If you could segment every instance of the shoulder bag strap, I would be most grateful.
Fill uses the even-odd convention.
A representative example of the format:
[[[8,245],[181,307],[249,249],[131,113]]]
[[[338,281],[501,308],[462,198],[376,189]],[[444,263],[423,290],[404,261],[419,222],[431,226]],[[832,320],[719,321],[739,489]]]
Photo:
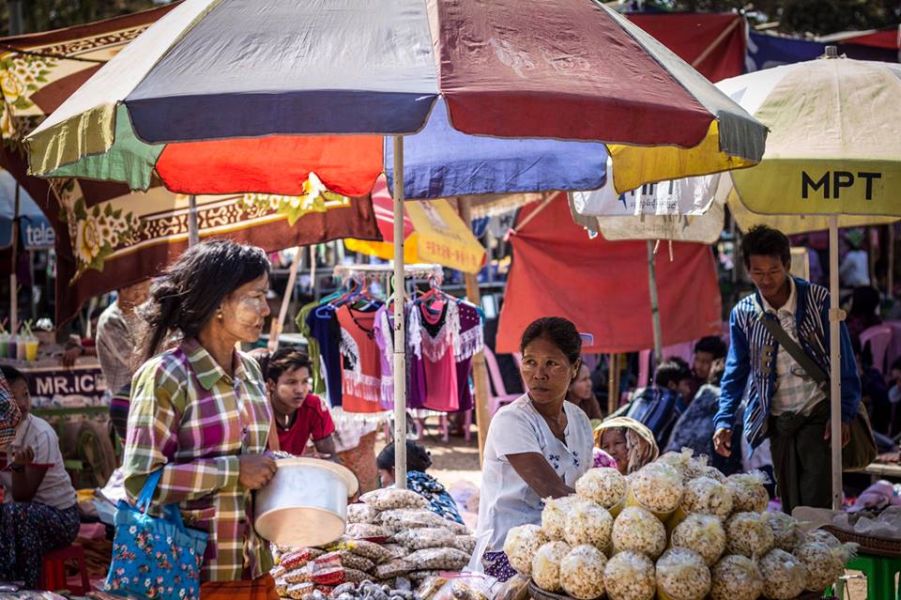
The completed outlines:
[[[810,377],[818,384],[822,386],[829,380],[828,376],[813,359],[812,360],[796,341],[792,339],[781,325],[777,318],[765,313],[760,316],[763,324],[769,332],[785,349],[807,374]]]

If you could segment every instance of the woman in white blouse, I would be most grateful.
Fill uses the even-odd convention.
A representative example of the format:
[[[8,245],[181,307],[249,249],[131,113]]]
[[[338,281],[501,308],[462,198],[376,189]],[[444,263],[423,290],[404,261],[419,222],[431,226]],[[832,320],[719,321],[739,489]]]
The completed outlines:
[[[502,551],[508,530],[520,524],[540,523],[543,499],[561,497],[571,494],[576,480],[592,466],[593,437],[590,422],[582,410],[565,400],[570,385],[580,370],[581,338],[574,324],[564,318],[548,317],[537,320],[528,326],[521,339],[522,375],[529,392],[497,412],[491,421],[485,449],[478,527],[478,535],[491,531],[489,544],[483,558],[487,573],[503,581],[515,574]]]

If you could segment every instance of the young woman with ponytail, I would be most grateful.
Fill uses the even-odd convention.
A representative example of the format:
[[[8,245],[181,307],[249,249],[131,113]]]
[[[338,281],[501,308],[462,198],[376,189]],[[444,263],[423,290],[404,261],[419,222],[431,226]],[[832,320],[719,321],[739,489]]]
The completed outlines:
[[[238,588],[253,592],[250,597],[274,597],[274,587],[268,575],[252,581],[263,573],[269,561],[266,543],[258,539],[249,520],[251,491],[265,486],[275,473],[275,461],[265,454],[272,418],[263,379],[256,361],[236,349],[237,343],[257,341],[269,312],[266,296],[269,288],[269,262],[263,249],[223,240],[203,242],[189,249],[152,285],[149,302],[141,309],[147,324],[143,349],[145,361],[133,378],[124,460],[125,486],[130,500],[135,501],[149,474],[163,470],[154,498],[155,506],[178,503],[186,525],[210,532],[202,573],[204,599],[219,593],[246,596]],[[178,342],[170,349],[162,346],[174,339]]]

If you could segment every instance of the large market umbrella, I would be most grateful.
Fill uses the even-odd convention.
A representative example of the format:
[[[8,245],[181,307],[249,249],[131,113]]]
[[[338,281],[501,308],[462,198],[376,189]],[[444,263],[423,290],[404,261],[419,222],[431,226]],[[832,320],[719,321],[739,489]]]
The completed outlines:
[[[95,73],[154,22],[174,8],[174,4],[147,11],[62,29],[0,39],[0,91],[3,101],[0,107],[0,132],[7,143],[0,153],[0,165],[21,185],[24,218],[20,220],[23,242],[53,243],[54,228],[57,234],[57,259],[56,320],[60,324],[74,317],[85,300],[155,275],[185,249],[191,237],[226,236],[258,245],[270,251],[351,236],[380,239],[368,201],[316,194],[315,181],[303,181],[304,194],[289,197],[234,194],[188,198],[168,191],[156,180],[147,191],[133,192],[126,185],[68,178],[48,186],[47,181],[26,175],[23,151],[15,145]],[[30,216],[30,197],[34,197],[50,219]],[[0,179],[5,198],[12,198],[14,182]],[[0,246],[4,246],[3,221],[0,216]],[[114,220],[108,212],[119,214]],[[108,222],[122,225],[107,227]]]
[[[151,24],[174,8],[173,4],[131,14],[67,28],[0,38],[0,91],[3,101],[0,111],[0,133],[4,140],[20,140],[80,86]]]
[[[605,141],[617,171],[616,188],[629,189],[650,181],[754,165],[762,154],[766,132],[760,124],[652,38],[603,5],[587,0],[530,3],[528,11],[516,0],[481,2],[474,0],[387,0],[376,5],[360,0],[258,0],[186,0],[113,59],[28,137],[32,172],[44,176],[72,175],[124,181],[135,189],[147,188],[156,173],[170,190],[189,194],[249,192],[293,194],[313,172],[330,191],[349,196],[367,194],[385,166],[385,135],[393,136],[395,223],[395,278],[403,277],[402,212],[405,179],[418,180],[405,168],[403,135],[428,135],[444,101],[448,124],[460,134],[541,140],[487,140],[495,145],[484,158],[475,149],[486,140],[474,137],[460,150],[478,158],[468,163],[471,175],[458,181],[480,181],[504,155],[516,157],[527,144],[537,156],[500,173],[484,193],[529,192],[550,189],[582,189],[593,164],[599,186],[606,157],[599,140]],[[398,482],[405,483],[405,389],[402,375],[395,384]],[[395,374],[404,373],[402,298],[396,285]],[[443,140],[436,134],[425,147],[441,147]],[[569,155],[569,162],[536,158]],[[443,189],[440,196],[472,193]]]

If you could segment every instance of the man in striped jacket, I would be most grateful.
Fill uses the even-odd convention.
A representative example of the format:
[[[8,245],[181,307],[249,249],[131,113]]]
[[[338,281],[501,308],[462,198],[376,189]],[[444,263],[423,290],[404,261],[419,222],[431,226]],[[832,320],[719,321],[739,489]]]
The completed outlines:
[[[751,229],[741,242],[743,260],[757,289],[755,293],[743,299],[733,308],[730,319],[731,340],[715,423],[714,448],[722,457],[731,455],[733,417],[747,389],[747,407],[745,411],[745,435],[753,448],[770,437],[778,493],[787,512],[800,505],[827,508],[831,507],[830,430],[830,406],[827,389],[816,382],[775,339],[762,319],[775,319],[786,332],[824,372],[829,373],[829,293],[827,289],[790,275],[790,242],[783,232],[764,226]],[[847,444],[850,437],[850,424],[857,414],[861,389],[849,334],[843,322],[841,326],[842,444]]]

